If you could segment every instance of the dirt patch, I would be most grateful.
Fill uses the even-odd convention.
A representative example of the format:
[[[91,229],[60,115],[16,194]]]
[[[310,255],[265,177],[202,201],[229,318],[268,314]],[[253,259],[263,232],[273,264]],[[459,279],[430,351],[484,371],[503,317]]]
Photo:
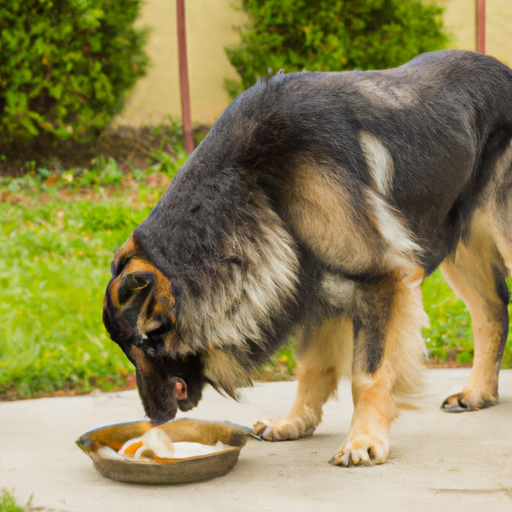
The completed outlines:
[[[441,361],[437,359],[429,359],[426,364],[427,368],[432,369],[445,369],[464,368],[468,368],[472,367],[472,363],[458,363],[454,361]]]
[[[0,144],[0,175],[17,177],[22,176],[36,168],[44,167],[50,170],[58,170],[76,168],[90,169],[96,165],[100,157],[106,160],[112,158],[118,163],[119,167],[126,171],[138,168],[145,170],[158,162],[158,155],[163,152],[169,155],[176,155],[177,148],[181,147],[181,126],[176,123],[155,126],[129,127],[119,127],[104,132],[95,140],[84,141],[68,140],[58,140],[42,136],[35,143],[28,145],[18,143]],[[199,126],[194,129],[195,146],[205,137],[209,130],[209,126]]]
[[[64,389],[60,389],[52,391],[23,395],[20,394],[15,385],[2,389],[0,396],[0,402],[4,402],[42,398],[53,397],[64,397],[86,395],[93,393],[104,392],[113,392],[131,390],[137,388],[135,374],[131,373],[123,376],[101,377],[101,388],[95,384],[99,384],[94,379],[90,379],[86,389],[83,383],[75,386],[70,384]],[[119,383],[122,378],[122,384]]]

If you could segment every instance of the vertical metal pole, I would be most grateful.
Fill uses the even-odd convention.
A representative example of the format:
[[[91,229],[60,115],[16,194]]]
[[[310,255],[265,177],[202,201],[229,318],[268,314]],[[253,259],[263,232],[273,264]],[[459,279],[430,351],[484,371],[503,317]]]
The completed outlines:
[[[476,50],[480,53],[485,54],[485,24],[486,4],[486,0],[476,0],[476,38],[477,46]]]
[[[190,154],[194,149],[192,125],[191,118],[190,99],[188,73],[187,53],[186,44],[185,9],[184,0],[177,0],[177,22],[178,44],[179,68],[182,114],[183,130],[183,137],[184,149]]]

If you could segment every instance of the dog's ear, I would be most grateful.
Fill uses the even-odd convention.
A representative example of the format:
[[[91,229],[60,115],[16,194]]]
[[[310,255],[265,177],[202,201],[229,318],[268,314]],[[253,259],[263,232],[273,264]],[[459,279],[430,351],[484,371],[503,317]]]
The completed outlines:
[[[125,281],[124,285],[128,291],[132,292],[138,290],[140,290],[146,287],[152,283],[154,283],[154,278],[152,274],[147,272],[141,273],[134,272],[125,276]]]

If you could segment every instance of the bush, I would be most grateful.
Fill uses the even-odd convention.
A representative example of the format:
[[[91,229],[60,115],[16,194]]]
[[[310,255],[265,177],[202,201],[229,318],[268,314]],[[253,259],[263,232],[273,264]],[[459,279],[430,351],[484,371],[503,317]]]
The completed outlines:
[[[0,4],[0,136],[3,141],[31,142],[42,135],[49,134],[54,138],[85,138],[96,135],[107,126],[113,116],[121,110],[125,93],[133,86],[137,78],[144,74],[147,64],[147,58],[143,51],[147,31],[133,29],[133,23],[139,13],[141,0],[3,0]]]
[[[443,30],[441,16],[443,10],[433,5],[424,5],[418,0],[241,0],[241,8],[249,16],[249,24],[237,29],[241,36],[241,45],[225,48],[228,58],[242,79],[242,84],[227,80],[226,87],[233,96],[252,85],[260,77],[274,74],[282,68],[287,72],[307,70],[311,71],[360,70],[383,69],[400,65],[420,53],[442,49],[449,39]]]

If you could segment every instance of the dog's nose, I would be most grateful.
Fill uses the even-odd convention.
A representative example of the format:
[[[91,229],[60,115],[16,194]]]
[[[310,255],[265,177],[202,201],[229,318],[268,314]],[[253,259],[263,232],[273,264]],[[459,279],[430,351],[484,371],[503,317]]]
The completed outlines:
[[[149,272],[133,272],[122,276],[118,294],[120,304],[124,304],[131,299],[135,292],[145,289],[144,296],[151,291],[155,282],[155,277],[153,273]]]

